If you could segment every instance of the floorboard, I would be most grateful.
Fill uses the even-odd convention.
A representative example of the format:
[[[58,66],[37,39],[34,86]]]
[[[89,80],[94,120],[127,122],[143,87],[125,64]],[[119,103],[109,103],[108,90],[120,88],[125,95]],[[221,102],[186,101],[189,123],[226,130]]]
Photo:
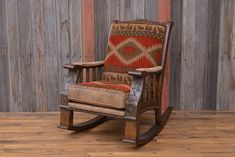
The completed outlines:
[[[80,133],[78,133],[57,128],[59,120],[59,113],[0,113],[0,157],[13,157],[17,156],[32,157],[42,157],[46,156],[55,157],[74,157],[76,156],[83,157],[87,156],[92,157],[108,157],[112,156],[119,157],[156,157],[173,157],[171,156],[178,157],[201,157],[228,157],[235,156],[235,112],[209,112],[203,111],[199,112],[173,112],[167,124],[159,136],[147,145],[137,148],[130,144],[122,142],[123,134],[123,121],[113,120],[109,121],[91,130]],[[151,127],[154,121],[152,113],[149,113],[142,116],[141,131],[143,131]],[[76,122],[84,121],[92,116],[90,115],[81,113],[75,114]]]

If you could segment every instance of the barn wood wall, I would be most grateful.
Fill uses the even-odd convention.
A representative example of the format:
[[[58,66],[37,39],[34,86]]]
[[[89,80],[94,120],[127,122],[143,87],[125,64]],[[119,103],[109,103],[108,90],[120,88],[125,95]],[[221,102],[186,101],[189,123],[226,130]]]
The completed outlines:
[[[164,105],[171,104],[175,109],[184,110],[210,109],[213,110],[230,110],[235,109],[235,8],[235,4],[233,0],[221,0],[219,1],[209,0],[104,0],[12,0],[0,0],[0,111],[53,111],[58,110],[59,98],[59,94],[63,87],[64,80],[67,75],[67,71],[62,69],[62,65],[77,60],[81,61],[100,60],[104,59],[107,40],[110,25],[113,19],[127,20],[134,19],[139,19],[164,20],[168,18],[167,10],[171,11],[171,18],[174,22],[171,39],[169,61],[168,66],[170,71],[167,78],[171,80],[166,82],[166,89],[170,89],[170,93],[164,95]]]

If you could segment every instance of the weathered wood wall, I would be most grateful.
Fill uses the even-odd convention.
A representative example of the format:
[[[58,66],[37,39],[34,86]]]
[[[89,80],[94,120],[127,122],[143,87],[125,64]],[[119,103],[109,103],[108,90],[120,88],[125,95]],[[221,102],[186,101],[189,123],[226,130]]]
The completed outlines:
[[[63,90],[63,86],[67,72],[62,69],[62,65],[77,60],[83,60],[87,61],[104,59],[108,32],[112,19],[128,19],[145,18],[155,20],[157,19],[157,0],[19,0],[0,0],[0,78],[0,111],[52,111],[58,109],[59,97],[59,92]]]
[[[171,80],[166,79],[163,105],[171,104],[176,109],[186,110],[187,109],[217,109],[224,110],[235,109],[235,38],[235,4],[233,0],[127,0],[9,0],[0,0],[0,111],[53,111],[58,109],[59,93],[63,88],[63,84],[67,73],[62,69],[62,65],[76,60],[83,60],[87,61],[104,59],[107,39],[110,25],[113,19],[119,19],[123,20],[136,19],[166,20],[170,19],[169,13],[171,12],[171,18],[175,24],[173,29],[168,66],[171,72],[166,75]],[[169,85],[171,89],[169,102],[168,99],[168,92]]]
[[[228,110],[235,109],[235,62],[235,51],[234,47],[235,35],[235,22],[234,24],[235,16],[235,0],[220,0],[216,1],[212,0],[172,0],[172,5],[171,9],[172,19],[175,23],[172,36],[171,55],[171,86],[170,103],[177,109],[183,110],[190,109],[195,109]]]

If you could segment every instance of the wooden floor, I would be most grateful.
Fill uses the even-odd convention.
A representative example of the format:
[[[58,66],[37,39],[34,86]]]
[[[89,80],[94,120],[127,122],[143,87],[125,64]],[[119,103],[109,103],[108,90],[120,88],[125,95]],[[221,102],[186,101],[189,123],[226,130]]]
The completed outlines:
[[[123,122],[115,120],[109,121],[104,124],[86,132],[80,133],[59,129],[56,127],[58,123],[59,117],[59,113],[0,113],[0,157],[27,157],[29,156],[36,157],[40,156],[45,157],[73,157],[77,156],[80,157],[84,156],[95,157],[108,157],[113,156],[122,157],[127,156],[136,157],[151,157],[155,156],[168,157],[193,157],[224,157],[222,156],[231,157],[235,156],[235,112],[173,112],[166,126],[156,139],[143,147],[137,148],[130,144],[122,142]],[[143,115],[142,130],[147,129],[152,123],[152,115],[151,113],[147,115]],[[78,113],[75,118],[79,117],[82,121],[92,116],[85,114]]]

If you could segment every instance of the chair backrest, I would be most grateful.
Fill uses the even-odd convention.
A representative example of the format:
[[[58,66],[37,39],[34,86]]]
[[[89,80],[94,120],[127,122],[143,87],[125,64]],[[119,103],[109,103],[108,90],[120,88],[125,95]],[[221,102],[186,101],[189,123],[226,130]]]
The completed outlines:
[[[106,55],[104,67],[103,80],[110,80],[130,84],[131,78],[126,74],[130,71],[133,71],[137,68],[148,68],[158,66],[164,66],[166,56],[169,32],[171,24],[171,22],[166,23],[162,23],[143,20],[127,21],[118,21],[116,20],[112,23],[109,35]]]

